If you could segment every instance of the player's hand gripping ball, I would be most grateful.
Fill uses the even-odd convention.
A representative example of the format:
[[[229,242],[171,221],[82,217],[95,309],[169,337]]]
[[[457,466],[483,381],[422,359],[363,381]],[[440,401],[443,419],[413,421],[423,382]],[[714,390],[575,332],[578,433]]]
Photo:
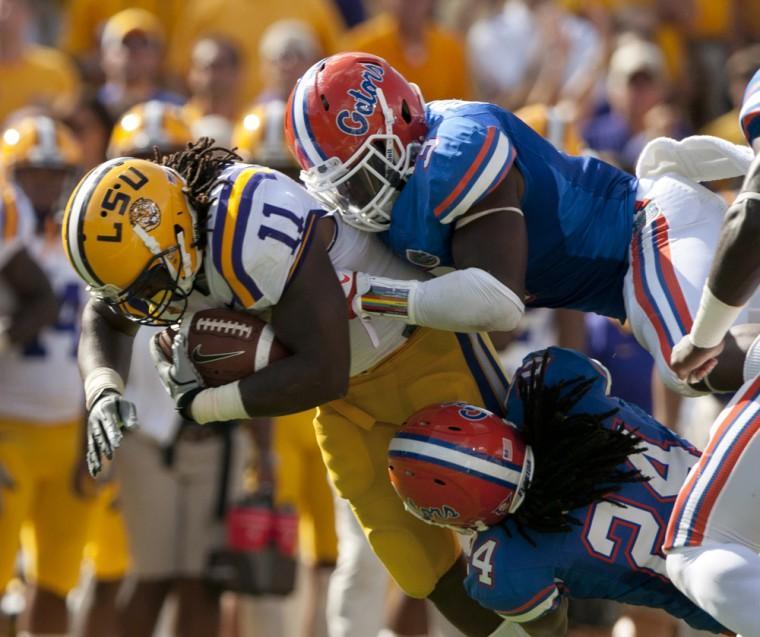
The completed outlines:
[[[214,387],[238,380],[262,369],[272,362],[285,357],[290,353],[276,339],[269,324],[250,313],[225,309],[210,309],[199,311],[185,317],[180,331],[185,335],[188,356],[206,387]],[[156,338],[160,349],[168,360],[172,360],[172,343],[178,331],[171,327],[162,331]]]

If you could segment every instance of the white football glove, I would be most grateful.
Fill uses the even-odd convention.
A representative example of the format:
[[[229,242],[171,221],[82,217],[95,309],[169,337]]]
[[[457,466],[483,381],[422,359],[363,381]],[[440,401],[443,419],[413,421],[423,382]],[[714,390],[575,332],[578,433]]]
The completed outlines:
[[[150,341],[150,353],[159,376],[166,390],[177,405],[178,410],[184,412],[196,394],[204,388],[204,384],[199,373],[193,364],[187,352],[187,340],[185,334],[179,333],[174,337],[172,345],[172,359],[168,360],[158,344],[158,333]]]
[[[115,449],[120,445],[123,438],[122,429],[132,430],[138,426],[137,415],[135,405],[114,391],[105,391],[95,401],[90,410],[87,423],[87,446],[86,461],[88,470],[91,476],[95,477],[100,471],[102,466],[102,455],[111,460]]]

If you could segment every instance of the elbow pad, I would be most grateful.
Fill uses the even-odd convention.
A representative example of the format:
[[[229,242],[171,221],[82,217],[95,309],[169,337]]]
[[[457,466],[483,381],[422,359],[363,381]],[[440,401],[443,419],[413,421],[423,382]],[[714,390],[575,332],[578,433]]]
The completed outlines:
[[[411,323],[432,328],[460,332],[511,331],[517,327],[524,313],[525,307],[518,295],[488,272],[478,268],[469,268],[462,270],[457,270],[427,281],[417,283],[409,299],[409,317]]]

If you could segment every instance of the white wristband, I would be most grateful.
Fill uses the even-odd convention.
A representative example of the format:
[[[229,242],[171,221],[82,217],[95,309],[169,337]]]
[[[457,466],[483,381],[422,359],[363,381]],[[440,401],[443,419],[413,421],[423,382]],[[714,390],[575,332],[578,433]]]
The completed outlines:
[[[98,367],[89,373],[84,380],[84,386],[86,409],[89,411],[92,406],[100,395],[107,389],[112,389],[121,394],[124,392],[124,382],[119,373],[115,370],[109,367]]]
[[[705,349],[714,347],[721,343],[726,334],[738,317],[743,308],[742,306],[731,306],[721,301],[713,295],[707,284],[705,284],[700,301],[700,306],[694,321],[689,338],[694,346]]]
[[[209,422],[223,422],[250,418],[243,404],[238,381],[213,388],[204,389],[194,398],[190,407],[190,412],[194,421],[200,424],[205,424]]]

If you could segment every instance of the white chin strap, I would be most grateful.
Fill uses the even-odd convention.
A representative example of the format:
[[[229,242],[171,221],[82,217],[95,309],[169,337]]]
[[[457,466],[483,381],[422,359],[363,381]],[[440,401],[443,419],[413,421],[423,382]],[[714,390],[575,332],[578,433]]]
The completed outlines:
[[[379,105],[385,121],[385,132],[387,136],[385,152],[387,162],[391,165],[395,165],[393,154],[393,144],[391,138],[393,134],[393,125],[395,122],[395,115],[388,105],[382,89],[378,87],[376,93]]]
[[[529,486],[533,476],[535,467],[534,456],[532,449],[529,445],[526,445],[523,469],[516,491],[509,508],[508,513],[512,514],[518,510],[525,498],[526,492]]]

